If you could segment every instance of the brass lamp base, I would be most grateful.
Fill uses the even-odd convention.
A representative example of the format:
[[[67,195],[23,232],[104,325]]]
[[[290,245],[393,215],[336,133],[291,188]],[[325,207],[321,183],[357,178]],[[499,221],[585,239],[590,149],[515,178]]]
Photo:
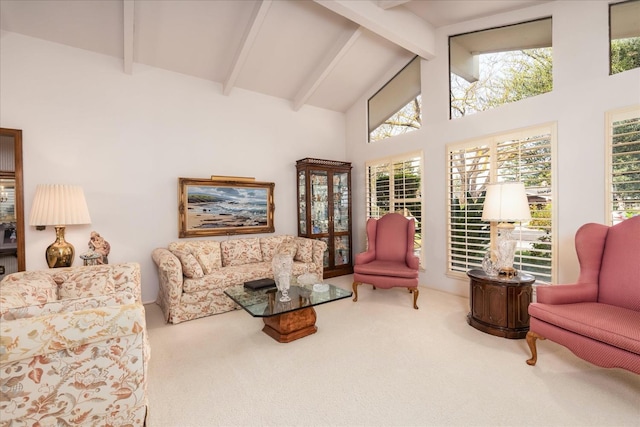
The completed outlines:
[[[56,234],[56,241],[49,246],[48,247],[45,253],[46,260],[49,268],[69,267],[72,265],[75,251],[73,245],[65,241],[64,236],[65,226],[55,226]]]
[[[503,267],[498,271],[499,276],[503,276],[507,278],[512,278],[517,276],[518,275],[518,271],[512,267]]]

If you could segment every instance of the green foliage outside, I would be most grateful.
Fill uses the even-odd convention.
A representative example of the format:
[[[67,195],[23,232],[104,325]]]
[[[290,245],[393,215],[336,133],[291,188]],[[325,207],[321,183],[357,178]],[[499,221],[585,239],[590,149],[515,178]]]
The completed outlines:
[[[520,251],[516,254],[514,262],[521,263],[534,264],[534,266],[529,266],[527,270],[531,273],[538,273],[550,275],[551,269],[551,237],[550,233],[551,227],[551,218],[552,206],[550,202],[545,204],[534,204],[530,205],[530,210],[532,218],[528,225],[529,228],[542,230],[545,234],[539,237],[537,243],[532,243],[532,250]]]
[[[636,68],[640,68],[640,37],[635,37],[631,38],[621,39],[611,41],[611,74],[615,74]]]
[[[532,49],[479,55],[480,63],[480,75],[477,81],[470,83],[455,74],[451,73],[451,117],[456,118],[494,108],[498,106],[552,91],[553,86],[552,71],[552,48],[547,48]]]
[[[416,97],[397,112],[390,117],[383,123],[371,132],[369,136],[369,141],[371,142],[380,140],[412,131],[420,128],[422,123],[421,104],[421,94]]]
[[[612,211],[619,211],[624,218],[628,218],[640,214],[640,119],[637,118],[614,123],[614,128],[612,162],[612,190],[613,202]]]

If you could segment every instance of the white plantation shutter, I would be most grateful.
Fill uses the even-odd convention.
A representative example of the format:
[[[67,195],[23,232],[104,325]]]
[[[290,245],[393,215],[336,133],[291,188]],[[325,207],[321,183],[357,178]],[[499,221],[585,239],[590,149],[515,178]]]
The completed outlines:
[[[608,173],[608,183],[606,191],[607,216],[612,225],[620,222],[632,216],[640,215],[640,105],[628,108],[614,111],[607,113],[608,145],[607,167]]]
[[[553,256],[554,252],[552,210],[552,153],[555,142],[555,132],[553,126],[549,125],[494,136],[459,144],[453,144],[447,147],[448,159],[447,169],[448,177],[448,273],[464,273],[471,268],[481,268],[483,258],[490,246],[490,223],[481,220],[486,184],[495,182],[524,181],[533,219],[525,224],[516,223],[514,237],[518,240],[514,268],[534,275],[538,281],[548,283],[553,280]]]
[[[490,165],[489,146],[485,145],[456,147],[449,151],[448,174],[448,238],[449,270],[465,272],[472,267],[480,266],[490,238],[490,230],[486,223],[481,221],[485,185],[489,182]]]
[[[366,192],[367,202],[367,218],[379,218],[389,212],[388,200],[390,188],[390,182],[389,177],[391,173],[391,164],[388,160],[383,162],[374,164],[367,164],[366,168],[367,174],[367,188]]]
[[[416,152],[390,158],[374,160],[366,163],[367,185],[366,195],[367,201],[367,218],[379,218],[390,212],[398,212],[407,217],[414,217],[416,226],[416,239],[414,246],[415,253],[420,259],[422,232],[422,203],[421,199],[422,177],[422,153]]]
[[[519,240],[517,253],[514,262],[514,268],[534,274],[539,282],[550,283],[552,278],[551,270],[552,266],[552,222],[551,211],[552,191],[551,172],[552,168],[551,159],[551,135],[549,131],[543,129],[539,135],[534,133],[516,140],[505,140],[496,143],[497,157],[497,167],[496,174],[498,182],[513,181],[519,181],[524,182],[533,219],[525,226],[516,227],[514,231],[514,237]]]

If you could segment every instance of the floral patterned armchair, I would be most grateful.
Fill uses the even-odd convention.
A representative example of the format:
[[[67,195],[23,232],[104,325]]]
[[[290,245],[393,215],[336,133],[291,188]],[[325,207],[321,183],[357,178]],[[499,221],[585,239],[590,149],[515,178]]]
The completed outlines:
[[[16,273],[6,276],[0,283],[0,426],[28,425],[103,426],[133,426],[144,425],[148,406],[146,389],[149,354],[144,308],[141,302],[140,268],[137,263],[75,267]]]

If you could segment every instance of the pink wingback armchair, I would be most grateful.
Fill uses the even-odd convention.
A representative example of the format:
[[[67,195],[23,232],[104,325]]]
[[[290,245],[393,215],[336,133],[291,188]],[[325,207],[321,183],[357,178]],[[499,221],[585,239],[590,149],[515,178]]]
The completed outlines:
[[[528,309],[530,316],[530,330],[526,337],[532,356],[526,363],[535,365],[537,358],[536,339],[548,339],[566,347],[579,357],[598,366],[610,368],[616,367],[640,374],[640,215],[610,227],[593,223],[583,225],[576,233],[575,243],[580,265],[580,274],[577,283],[567,285],[541,286],[537,288],[537,302],[530,304]]]
[[[415,223],[413,219],[408,219],[397,213],[389,213],[379,219],[369,218],[366,224],[366,229],[368,241],[368,250],[355,256],[353,289],[354,293],[354,302],[358,299],[357,286],[363,283],[371,284],[375,288],[389,289],[395,287],[406,287],[413,295],[413,307],[418,310],[417,301],[419,293],[418,286],[418,274],[419,260],[413,253],[415,229]]]

